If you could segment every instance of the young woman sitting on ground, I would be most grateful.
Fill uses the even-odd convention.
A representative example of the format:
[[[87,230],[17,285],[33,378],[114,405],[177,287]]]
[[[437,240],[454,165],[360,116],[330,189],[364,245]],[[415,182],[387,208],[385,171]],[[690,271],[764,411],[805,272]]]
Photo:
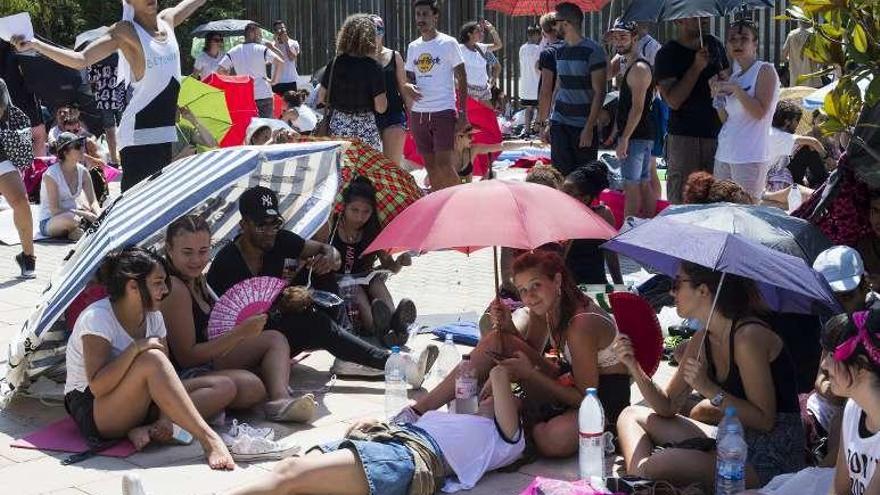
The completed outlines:
[[[620,445],[628,474],[666,481],[682,486],[697,482],[707,487],[713,487],[716,455],[714,441],[716,427],[676,414],[692,390],[698,392],[720,411],[732,405],[744,427],[748,453],[746,487],[762,486],[778,474],[796,471],[804,465],[804,432],[800,417],[795,366],[782,340],[761,317],[766,309],[753,282],[727,273],[721,287],[721,273],[684,261],[674,281],[672,291],[679,316],[698,319],[709,330],[697,332],[687,345],[682,362],[666,387],[662,389],[644,372],[635,359],[631,344],[626,337],[621,337],[616,345],[617,354],[632,375],[648,406],[631,406],[622,412],[617,423]],[[710,311],[720,286],[721,290],[710,322]],[[656,446],[664,446],[663,451],[655,452]]]
[[[356,175],[342,193],[343,207],[341,214],[335,216],[331,222],[330,244],[341,254],[342,262],[336,276],[362,277],[373,271],[375,262],[379,260],[379,268],[398,273],[403,267],[411,265],[411,256],[405,252],[395,259],[384,251],[364,256],[363,252],[379,233],[381,229],[376,211],[376,191],[369,179]],[[402,345],[408,340],[408,327],[416,320],[416,307],[410,299],[402,299],[395,308],[392,297],[386,286],[385,276],[374,276],[367,286],[359,285],[354,288],[362,333],[375,336],[387,346]]]
[[[80,224],[81,219],[91,222],[95,221],[100,213],[100,208],[88,169],[80,163],[83,156],[84,139],[70,133],[63,132],[55,143],[56,154],[60,161],[50,166],[43,175],[40,191],[40,214],[39,229],[42,235],[49,237],[66,237],[75,242],[84,234]]]
[[[328,480],[333,480],[333,493],[341,495],[404,495],[408,493],[426,493],[453,492],[470,489],[488,472],[510,464],[520,457],[525,447],[516,400],[511,391],[511,374],[506,366],[496,366],[487,374],[495,396],[482,402],[476,415],[450,414],[432,411],[410,424],[390,426],[373,421],[356,424],[349,431],[344,440],[317,447],[322,453],[287,459],[277,464],[272,473],[253,483],[232,491],[230,495],[306,494],[328,491]]]
[[[827,351],[821,366],[829,371],[831,390],[834,394],[848,399],[843,414],[840,442],[832,489],[834,495],[863,494],[875,494],[880,487],[880,479],[877,474],[877,460],[880,456],[880,380],[880,314],[876,311],[861,311],[850,316],[842,315],[834,318],[826,325],[822,340],[823,347]]]
[[[234,391],[234,398],[228,407],[232,409],[247,409],[268,399],[264,406],[267,419],[274,421],[310,422],[314,415],[317,406],[311,394],[293,400],[288,390],[291,369],[289,344],[285,336],[276,330],[263,329],[268,319],[266,314],[254,315],[216,339],[208,340],[207,329],[211,310],[216,298],[206,283],[203,272],[211,260],[211,228],[204,219],[195,215],[187,215],[173,222],[166,231],[165,253],[170,273],[169,296],[162,302],[161,309],[167,327],[170,352],[181,378],[220,377],[227,379]]]
[[[551,457],[564,457],[574,454],[578,449],[577,420],[578,409],[588,387],[597,388],[609,425],[612,429],[618,415],[630,402],[630,378],[611,346],[619,334],[614,321],[593,301],[577,288],[558,254],[544,251],[535,251],[521,254],[513,263],[514,280],[522,301],[528,310],[524,328],[517,328],[507,307],[499,301],[492,304],[491,311],[495,331],[483,337],[470,356],[480,382],[486,380],[489,372],[496,363],[508,370],[512,379],[524,388],[526,397],[524,408],[529,420],[534,423],[533,437],[540,454]],[[454,398],[457,370],[453,370],[435,389],[399,414],[397,419],[414,421],[424,413],[439,408]],[[543,353],[548,340],[559,356],[554,360],[546,358]]]
[[[166,329],[158,306],[168,294],[168,275],[162,258],[146,250],[132,247],[108,255],[99,269],[98,280],[106,289],[109,296],[88,306],[78,317],[66,349],[67,377],[65,387],[65,407],[90,445],[127,437],[139,450],[152,441],[169,441],[172,436],[172,422],[192,434],[200,442],[211,469],[234,469],[233,459],[218,434],[209,427],[202,417],[215,415],[225,407],[231,397],[221,384],[212,380],[182,383],[168,357],[165,343]]]

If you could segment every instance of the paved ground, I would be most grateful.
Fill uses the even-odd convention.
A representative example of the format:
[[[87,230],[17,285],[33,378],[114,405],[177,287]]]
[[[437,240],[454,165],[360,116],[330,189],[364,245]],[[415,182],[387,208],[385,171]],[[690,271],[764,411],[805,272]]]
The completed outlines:
[[[153,447],[124,459],[98,457],[73,466],[61,466],[64,454],[10,448],[10,442],[64,415],[63,407],[45,405],[36,400],[18,397],[6,411],[0,411],[0,494],[119,494],[121,475],[134,470],[142,477],[152,494],[205,494],[219,492],[264,475],[274,463],[241,464],[233,473],[214,473],[202,463],[200,450],[197,446],[179,447]],[[389,285],[395,297],[406,296],[414,299],[425,322],[453,321],[458,318],[475,318],[492,296],[491,251],[484,250],[468,257],[455,252],[433,253],[416,258],[413,267],[391,278]],[[307,448],[313,444],[338,438],[352,421],[366,417],[380,417],[383,407],[383,382],[338,380],[327,392],[319,394],[320,416],[312,427],[294,427],[272,424],[276,433]],[[71,245],[39,243],[37,247],[38,279],[31,281],[13,280],[18,268],[11,259],[18,251],[18,247],[0,246],[0,359],[5,359],[6,343],[15,335],[37,301],[51,274],[60,266]],[[517,494],[537,475],[574,478],[577,464],[573,459],[558,461],[541,461],[524,467],[513,473],[494,473],[487,476],[470,494]],[[330,384],[329,368],[332,362],[328,353],[317,352],[295,366],[291,386],[303,390],[319,390]],[[243,419],[262,425],[261,412]],[[423,345],[429,338],[422,335],[415,345]],[[667,377],[670,370],[664,367],[660,374]]]

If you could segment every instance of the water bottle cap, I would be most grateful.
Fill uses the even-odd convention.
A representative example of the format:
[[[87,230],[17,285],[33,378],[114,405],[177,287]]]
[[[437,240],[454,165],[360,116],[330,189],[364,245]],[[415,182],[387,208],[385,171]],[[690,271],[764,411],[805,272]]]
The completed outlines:
[[[470,354],[465,354],[462,356],[462,360],[467,361],[471,360],[470,359]]]
[[[736,410],[734,406],[728,406],[725,410],[725,416],[728,417],[732,417],[736,415]]]
[[[400,350],[399,346],[392,346],[391,348],[391,352],[394,354],[399,354],[400,352]]]
[[[453,334],[451,333],[446,333],[445,335],[445,339],[448,341],[453,340]]]
[[[597,396],[597,389],[592,387],[586,389],[586,394],[589,396]]]

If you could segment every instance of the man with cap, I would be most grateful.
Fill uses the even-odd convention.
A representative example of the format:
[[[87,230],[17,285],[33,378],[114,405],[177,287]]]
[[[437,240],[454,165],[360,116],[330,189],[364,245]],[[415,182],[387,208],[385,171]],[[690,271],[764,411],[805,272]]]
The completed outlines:
[[[617,109],[616,124],[619,134],[616,151],[624,181],[625,202],[624,217],[636,216],[653,217],[656,199],[651,185],[650,166],[651,153],[654,143],[654,125],[651,117],[652,105],[654,99],[652,67],[649,61],[643,58],[637,50],[638,28],[636,22],[628,22],[618,19],[609,32],[609,37],[617,53],[625,58],[627,67],[622,78]]]
[[[305,239],[290,231],[282,228],[284,221],[279,212],[277,195],[270,189],[257,185],[245,191],[239,199],[240,224],[241,232],[233,241],[222,248],[213,261],[207,275],[208,286],[219,296],[241,281],[258,276],[284,277],[287,272],[296,273],[293,284],[306,286],[309,270],[313,275],[313,286],[334,291],[332,273],[341,267],[341,255],[331,245]],[[375,346],[343,330],[334,320],[334,315],[312,307],[300,313],[271,316],[266,328],[275,328],[284,333],[290,344],[292,356],[306,349],[325,349],[338,358],[372,369],[374,374],[381,374],[389,354],[388,350]],[[435,345],[432,350],[410,360],[406,379],[415,387],[421,386],[432,354],[436,357],[437,349]]]
[[[848,315],[859,311],[876,308],[878,304],[877,295],[872,291],[868,282],[862,258],[856,250],[847,246],[838,245],[830,248],[819,254],[813,264],[813,268],[823,276],[833,291],[836,298]]]

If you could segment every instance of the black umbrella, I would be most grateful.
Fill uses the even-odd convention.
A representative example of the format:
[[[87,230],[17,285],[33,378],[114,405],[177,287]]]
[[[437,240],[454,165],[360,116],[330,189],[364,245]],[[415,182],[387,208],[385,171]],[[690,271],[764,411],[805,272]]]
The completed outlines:
[[[724,17],[739,8],[773,8],[773,0],[634,0],[625,11],[622,17],[624,21],[647,21],[651,22],[668,21],[677,19],[701,17]]]
[[[101,26],[99,27],[79,34],[75,39],[74,48],[76,50],[80,50],[84,48],[89,44],[99,38],[105,35],[109,32],[110,28],[106,26]]]
[[[243,36],[246,26],[255,22],[250,20],[230,19],[223,20],[213,21],[201,25],[197,27],[192,31],[191,35],[195,37],[204,37],[210,32],[217,32],[225,36]]]

